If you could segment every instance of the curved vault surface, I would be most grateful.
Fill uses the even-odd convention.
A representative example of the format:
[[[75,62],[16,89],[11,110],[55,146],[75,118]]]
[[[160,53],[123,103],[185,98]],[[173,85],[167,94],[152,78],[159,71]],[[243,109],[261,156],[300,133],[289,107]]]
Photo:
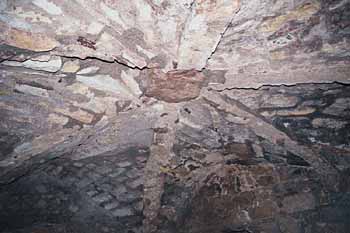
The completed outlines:
[[[325,1],[319,0],[270,1],[266,0],[100,0],[1,0],[0,5],[0,200],[0,228],[2,232],[135,232],[197,232],[224,233],[235,232],[318,233],[333,232],[346,233],[349,228],[350,100],[349,92],[350,70],[349,62],[350,4],[348,0]]]

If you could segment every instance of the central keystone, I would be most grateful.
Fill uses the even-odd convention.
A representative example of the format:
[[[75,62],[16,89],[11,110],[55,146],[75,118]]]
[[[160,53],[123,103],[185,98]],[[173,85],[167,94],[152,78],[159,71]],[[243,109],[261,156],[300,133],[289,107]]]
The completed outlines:
[[[157,99],[169,102],[175,103],[185,101],[196,98],[200,93],[204,80],[204,76],[201,72],[194,70],[175,70],[165,73],[159,69],[153,69],[151,70],[147,70],[146,87],[145,95],[149,97],[153,97]]]

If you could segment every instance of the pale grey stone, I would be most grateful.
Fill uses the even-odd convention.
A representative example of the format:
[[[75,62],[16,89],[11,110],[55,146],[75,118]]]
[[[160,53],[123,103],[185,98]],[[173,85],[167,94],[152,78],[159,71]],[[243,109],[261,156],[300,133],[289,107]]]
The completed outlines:
[[[113,216],[118,217],[125,217],[132,216],[133,214],[133,213],[132,209],[125,207],[121,208],[119,208],[115,210],[112,212]]]
[[[84,166],[84,164],[79,162],[76,162],[72,164],[75,165],[73,166],[80,168]]]
[[[126,162],[121,162],[117,164],[118,166],[123,168],[128,167],[132,165],[132,163],[128,161],[124,161]]]
[[[299,99],[298,97],[292,96],[288,96],[280,94],[276,95],[269,95],[263,96],[261,105],[260,106],[260,107],[267,108],[277,108],[294,107],[298,103]]]
[[[108,175],[113,178],[117,177],[123,173],[126,169],[124,168],[115,168],[111,174]]]
[[[46,0],[33,0],[33,4],[41,8],[50,14],[55,15],[59,15],[63,13],[60,7],[57,6],[57,5],[50,1]]]
[[[94,201],[100,203],[108,201],[112,199],[112,196],[106,193],[101,193],[91,198],[94,200]]]
[[[119,80],[115,79],[108,75],[103,75],[87,76],[77,75],[77,80],[92,88],[99,90],[116,94],[132,98],[132,94],[125,85],[122,84]]]
[[[99,193],[98,192],[97,190],[89,190],[91,191],[87,191],[87,195],[89,196],[93,196]]]
[[[49,97],[49,95],[48,91],[44,89],[31,86],[27,85],[22,85],[18,84],[15,86],[15,90],[19,91],[19,92],[36,96],[45,97]]]
[[[49,59],[51,60],[46,61],[28,60],[23,62],[11,61],[6,61],[1,64],[3,64],[8,66],[23,67],[35,70],[51,72],[53,73],[59,71],[62,65],[62,62],[61,57],[57,56],[54,56]]]
[[[107,211],[108,210],[114,209],[119,206],[119,203],[117,201],[113,201],[113,202],[105,204],[104,207]]]
[[[97,72],[98,70],[99,72],[100,67],[95,66],[89,67],[82,69],[76,73],[79,75],[93,74]]]

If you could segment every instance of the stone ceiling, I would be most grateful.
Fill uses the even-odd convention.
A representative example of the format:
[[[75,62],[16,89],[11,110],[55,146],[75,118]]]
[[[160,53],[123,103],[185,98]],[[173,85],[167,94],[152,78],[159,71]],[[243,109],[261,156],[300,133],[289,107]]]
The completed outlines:
[[[32,209],[33,199],[22,190],[23,185],[36,194],[32,186],[44,182],[47,186],[34,203],[53,203],[46,193],[56,193],[58,186],[72,194],[57,211],[72,209],[68,204],[78,199],[81,207],[85,205],[102,215],[100,225],[104,225],[105,214],[123,232],[137,232],[143,220],[145,232],[280,232],[265,229],[294,227],[311,222],[309,230],[326,226],[330,229],[348,229],[345,222],[326,222],[320,213],[327,207],[339,209],[339,219],[348,219],[349,209],[342,200],[350,200],[344,193],[349,193],[350,145],[350,0],[344,0],[107,0],[0,0],[0,197],[11,199],[18,194],[28,198],[28,209]],[[10,203],[0,207],[0,227],[19,213]],[[220,213],[202,210],[209,202],[213,209],[231,203],[231,207]],[[44,204],[38,210],[46,223],[46,216],[51,216]],[[263,205],[259,207],[253,198],[244,199],[251,194]],[[71,211],[68,220],[73,216],[87,220]],[[125,222],[134,230],[122,229]],[[236,206],[236,199],[247,207]],[[275,216],[281,217],[278,223],[271,219]],[[128,198],[135,199],[128,205]]]
[[[94,1],[76,0],[72,1],[54,0],[3,0],[0,4],[1,17],[0,22],[2,44],[37,52],[45,52],[62,57],[93,58],[111,62],[116,62],[137,70],[148,69],[160,69],[165,72],[176,69],[206,71],[207,76],[220,75],[226,79],[225,85],[217,85],[217,88],[248,87],[258,87],[265,84],[291,84],[305,82],[349,82],[349,66],[348,62],[349,50],[349,1],[310,1],[305,0],[279,1],[256,0],[252,1],[240,0],[193,1],[189,0],[164,1],[160,0],[142,0],[122,1],[112,0]],[[3,47],[1,52],[11,57],[11,53]]]

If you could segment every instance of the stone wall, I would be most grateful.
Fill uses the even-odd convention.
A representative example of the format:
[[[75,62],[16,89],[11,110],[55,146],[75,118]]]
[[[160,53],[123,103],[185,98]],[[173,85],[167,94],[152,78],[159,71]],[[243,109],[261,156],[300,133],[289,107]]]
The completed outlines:
[[[306,84],[293,86],[265,87],[258,89],[228,89],[220,92],[204,88],[196,100],[174,104],[151,103],[155,111],[151,114],[142,108],[118,114],[119,123],[110,117],[107,123],[101,126],[97,123],[84,131],[87,126],[82,123],[77,135],[83,135],[83,139],[73,138],[77,145],[60,143],[56,155],[52,148],[21,163],[16,164],[17,169],[8,169],[8,174],[2,176],[3,184],[0,193],[1,200],[6,200],[1,206],[1,227],[12,232],[26,232],[38,229],[61,232],[69,231],[76,232],[114,232],[138,232],[143,229],[147,232],[291,232],[295,233],[322,232],[346,232],[348,227],[349,209],[349,181],[350,149],[349,86],[340,84]],[[143,133],[145,124],[141,120],[148,114],[153,119],[158,119],[152,127],[155,135],[142,133],[139,140],[132,131],[140,129]],[[2,141],[6,149],[17,143],[9,134],[3,134],[8,138]],[[136,142],[129,144],[131,139],[123,139],[114,133],[119,131],[125,138],[129,132]],[[3,155],[12,156],[13,152],[3,150]],[[143,155],[150,145],[150,157]],[[149,137],[150,142],[136,144]],[[124,153],[121,148],[135,148]],[[87,230],[84,221],[89,221]],[[68,124],[67,128],[76,129]],[[13,96],[22,96],[20,92]],[[10,123],[11,117],[5,122]],[[32,131],[22,131],[28,134]]]
[[[159,228],[154,232],[304,232],[347,232],[349,213],[349,195],[348,180],[350,159],[349,142],[349,104],[339,105],[349,99],[349,87],[337,84],[327,85],[307,85],[272,87],[265,87],[258,90],[226,90],[215,98],[209,95],[202,100],[191,101],[181,109],[174,147],[174,154],[170,157],[164,173],[164,188],[159,216],[159,220],[156,224]]]

